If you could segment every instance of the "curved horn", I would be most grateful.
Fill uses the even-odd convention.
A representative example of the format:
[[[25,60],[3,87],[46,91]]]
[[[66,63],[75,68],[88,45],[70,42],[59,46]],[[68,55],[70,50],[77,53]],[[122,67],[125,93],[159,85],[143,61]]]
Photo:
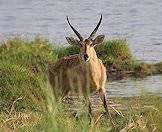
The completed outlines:
[[[83,37],[81,36],[77,30],[75,30],[75,28],[70,24],[68,16],[67,15],[67,19],[68,23],[74,32],[80,40],[81,41],[83,41]]]
[[[101,23],[102,19],[102,13],[99,21],[97,25],[93,31],[90,35],[88,39],[93,39],[93,38],[99,27]]]

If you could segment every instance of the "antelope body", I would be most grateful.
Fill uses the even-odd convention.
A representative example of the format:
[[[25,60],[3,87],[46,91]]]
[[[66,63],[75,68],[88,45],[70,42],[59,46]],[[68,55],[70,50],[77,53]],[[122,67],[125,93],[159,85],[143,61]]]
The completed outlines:
[[[97,44],[101,44],[103,41],[105,36],[104,35],[100,35],[93,39],[95,34],[97,31],[102,19],[102,14],[100,20],[98,23],[96,27],[89,37],[89,38],[84,40],[80,34],[74,28],[70,23],[68,17],[67,18],[68,23],[72,29],[79,39],[79,40],[75,39],[72,37],[66,37],[67,40],[69,44],[79,46],[80,48],[80,53],[75,55],[67,56],[69,57],[64,57],[59,60],[55,63],[49,65],[48,70],[49,77],[49,81],[54,91],[56,97],[61,96],[63,97],[68,94],[69,91],[72,91],[82,93],[88,102],[89,108],[90,115],[91,113],[90,101],[88,99],[90,93],[97,90],[98,91],[105,108],[106,112],[108,112],[108,107],[107,107],[105,90],[106,74],[106,69],[103,64],[101,60],[97,57],[96,52],[94,48]]]

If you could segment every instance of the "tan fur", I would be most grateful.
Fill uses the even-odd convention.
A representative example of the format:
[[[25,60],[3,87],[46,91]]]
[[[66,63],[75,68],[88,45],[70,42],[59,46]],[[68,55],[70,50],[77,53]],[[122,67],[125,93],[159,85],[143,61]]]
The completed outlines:
[[[77,35],[78,39],[74,39],[73,37],[66,37],[67,42],[72,45],[79,46],[80,48],[80,53],[75,55],[68,56],[61,59],[55,63],[49,65],[48,70],[49,77],[49,81],[53,89],[56,99],[58,99],[58,97],[63,97],[68,94],[69,91],[78,92],[84,95],[87,104],[89,109],[89,113],[90,117],[92,116],[91,108],[91,104],[88,95],[92,92],[96,90],[99,92],[100,97],[102,101],[107,114],[109,113],[107,105],[106,94],[105,90],[106,74],[106,69],[103,64],[101,60],[97,57],[94,47],[95,46],[102,43],[105,37],[104,35],[98,35],[94,40],[94,35],[95,35],[101,23],[102,17],[102,13],[99,21],[97,25],[88,38],[84,40],[80,33],[72,26],[69,20],[68,15],[67,17],[67,21],[69,25],[76,35]],[[90,119],[91,122],[91,118]]]
[[[87,53],[89,54],[90,58],[91,59],[87,62],[84,62],[81,57],[81,55],[84,51],[84,47],[81,47],[80,50],[80,54],[73,55],[66,57],[64,57],[53,64],[50,64],[48,68],[49,78],[50,83],[52,86],[54,90],[55,95],[64,96],[70,91],[79,92],[86,96],[90,93],[96,90],[101,90],[105,92],[105,88],[106,76],[106,69],[103,64],[101,60],[97,57],[96,53],[93,47],[87,45]]]

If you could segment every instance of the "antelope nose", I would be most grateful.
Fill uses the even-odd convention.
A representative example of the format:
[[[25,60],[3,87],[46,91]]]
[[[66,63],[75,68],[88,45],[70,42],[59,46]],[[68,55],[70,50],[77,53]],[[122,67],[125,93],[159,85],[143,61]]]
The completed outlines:
[[[87,54],[84,54],[84,60],[87,61],[89,57]]]

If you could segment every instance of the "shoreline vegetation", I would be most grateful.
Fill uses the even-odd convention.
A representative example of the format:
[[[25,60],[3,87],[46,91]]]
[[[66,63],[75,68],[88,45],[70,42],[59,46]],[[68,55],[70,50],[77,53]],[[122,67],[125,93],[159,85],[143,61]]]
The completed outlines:
[[[102,131],[112,131],[110,132],[119,131],[162,131],[162,107],[161,98],[155,95],[152,96],[148,95],[144,95],[140,97],[134,97],[127,99],[113,98],[112,101],[116,104],[121,104],[123,109],[127,107],[127,110],[115,108],[113,110],[113,103],[110,109],[111,109],[112,117],[114,124],[113,126],[109,119],[106,119],[103,113],[104,111],[102,107],[94,108],[93,113],[92,122],[90,125],[85,107],[82,105],[77,107],[82,109],[73,113],[68,110],[76,103],[66,103],[60,102],[56,104],[53,97],[50,87],[47,80],[46,69],[48,64],[56,61],[60,58],[66,56],[78,53],[79,51],[77,47],[67,46],[57,46],[52,44],[46,39],[37,36],[34,40],[29,40],[22,38],[16,37],[14,38],[10,38],[4,42],[0,42],[0,131],[50,131],[70,131]],[[96,48],[97,55],[103,62],[106,67],[107,71],[108,80],[119,80],[129,76],[138,77],[144,77],[157,74],[162,74],[162,61],[155,64],[151,64],[139,61],[134,58],[129,48],[126,40],[115,39],[113,40],[108,40]]]
[[[17,64],[28,67],[28,69],[33,70],[33,72],[37,72],[41,71],[45,72],[47,65],[52,62],[55,62],[62,57],[80,53],[78,47],[67,45],[58,46],[51,43],[46,39],[45,38],[37,37],[35,39],[31,40],[23,39],[24,38],[14,37],[16,38],[11,38],[4,42],[0,42],[0,58],[1,62],[5,62],[5,63],[9,62]],[[104,43],[100,45],[95,47],[97,54],[97,56],[101,59],[105,66],[107,70],[107,75],[108,80],[118,80],[123,79],[123,78],[132,76],[135,77],[145,77],[150,75],[161,74],[162,74],[162,61],[154,64],[152,64],[141,61],[136,60],[130,50],[127,41],[122,39],[115,39],[111,40],[108,40],[104,42]]]

